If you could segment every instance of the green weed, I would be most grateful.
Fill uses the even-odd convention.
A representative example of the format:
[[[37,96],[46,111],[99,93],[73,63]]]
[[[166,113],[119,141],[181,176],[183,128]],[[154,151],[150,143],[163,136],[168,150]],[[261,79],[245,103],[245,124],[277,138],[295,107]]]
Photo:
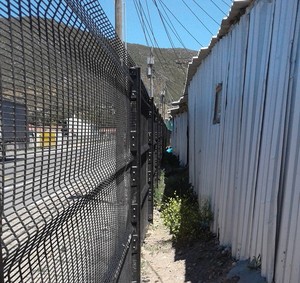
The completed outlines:
[[[169,200],[162,208],[162,216],[164,223],[169,229],[172,236],[175,241],[180,243],[185,242],[187,243],[200,238],[204,233],[208,231],[209,225],[213,219],[208,202],[200,208],[194,194],[190,192],[190,193],[183,196],[179,196],[175,194],[174,197],[169,198]]]

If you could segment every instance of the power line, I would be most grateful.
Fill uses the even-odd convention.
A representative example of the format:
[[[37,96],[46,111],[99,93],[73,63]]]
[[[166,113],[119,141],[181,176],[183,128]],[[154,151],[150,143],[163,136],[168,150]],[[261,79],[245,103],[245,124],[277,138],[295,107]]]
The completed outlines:
[[[148,46],[155,46],[154,53],[161,67],[161,71],[156,73],[156,75],[162,78],[164,73],[170,72],[170,63],[167,59],[159,46],[154,29],[154,15],[150,12],[152,7],[150,7],[151,3],[147,0],[143,1],[139,0],[134,0],[134,3],[146,42]],[[187,50],[177,28],[178,24],[202,47],[204,47],[194,35],[182,24],[177,15],[173,13],[163,0],[152,0],[152,3],[156,9],[162,25],[169,42],[170,42],[171,48],[178,60],[181,55],[175,47],[174,39],[176,38],[183,47]],[[173,88],[180,88],[180,92],[183,86],[177,81],[173,81],[168,79],[164,79],[169,90],[166,96],[170,97],[171,95],[173,101],[172,94],[177,97],[179,92]],[[212,35],[214,34],[192,8],[190,2],[188,6],[187,1],[182,0],[183,3],[188,9],[197,19],[206,30]],[[220,25],[213,17],[194,0],[193,0],[194,4],[198,6],[215,24]],[[178,67],[186,76],[186,70],[185,65],[180,64]],[[217,3],[212,0],[209,0],[225,15],[226,15]],[[175,21],[177,26],[174,25]],[[162,74],[158,74],[162,71]]]
[[[148,18],[144,11],[143,7],[140,1],[140,0],[139,1],[139,8],[137,11],[139,18],[141,18],[145,19],[150,30],[151,36],[152,34],[152,38],[151,37],[148,31],[148,35],[150,39],[152,45],[151,46],[156,46],[160,51],[160,48],[155,36],[153,29],[152,23],[149,11],[149,8],[148,11]],[[143,28],[148,30],[148,28],[146,26],[144,21],[140,21],[141,25],[143,25]],[[149,46],[150,46],[149,43],[146,44]],[[149,17],[149,21],[148,19]],[[148,8],[148,5],[147,6]],[[152,39],[153,38],[153,41]]]
[[[156,2],[156,0],[153,0],[154,3],[157,9],[163,25],[166,32],[168,38],[172,47],[172,49],[174,53],[177,58],[177,59],[181,59],[178,57],[178,53],[177,55],[174,44],[167,28],[165,24],[163,16]],[[183,70],[182,65],[180,69],[184,72],[185,75],[185,70]]]
[[[149,1],[145,0],[147,10],[150,26],[152,33],[153,31],[153,27],[152,23],[149,9],[148,2]]]
[[[223,0],[221,0],[222,2],[230,8],[230,5],[226,2]]]
[[[174,44],[168,30],[166,27],[165,23],[161,14],[161,12],[156,2],[156,0],[153,0],[153,4],[154,3],[156,7],[160,18],[162,23],[167,36],[171,45],[173,49],[175,48]],[[175,53],[176,55],[176,52]]]
[[[175,49],[175,47],[173,41],[167,28],[165,22],[162,12],[161,13],[160,9],[157,4],[156,0],[153,0],[153,4],[154,3],[156,7],[162,23],[164,27],[166,33],[170,43],[172,47],[172,49],[174,53],[178,60],[180,59]],[[185,75],[186,73],[182,66],[180,66],[180,68],[184,73]],[[176,37],[176,34],[175,35]]]
[[[188,50],[187,49],[185,46],[185,45],[182,40],[175,28],[172,22],[163,6],[162,7],[162,8],[170,24],[168,24],[168,25],[173,32],[176,37],[181,44],[184,48],[184,49]]]
[[[210,0],[215,6],[218,10],[226,16],[227,16],[225,12],[224,14],[224,11],[212,0]]]
[[[155,49],[155,55],[160,63],[162,67],[164,70],[165,72],[163,61],[162,63],[161,58],[163,59],[166,64],[167,62],[167,61],[164,57],[160,48],[156,40],[152,26],[149,22],[152,22],[150,16],[148,21],[147,17],[144,12],[141,2],[137,3],[136,0],[134,0],[135,5],[136,9],[145,38],[147,45],[150,46],[149,43],[148,39],[149,36],[152,44],[152,46],[157,46],[158,52],[159,50],[160,55],[156,52],[157,50]],[[148,32],[148,30],[145,24],[144,20],[142,20],[142,18],[146,20],[146,21],[150,27],[150,30],[152,34],[155,44],[153,42]],[[148,37],[146,36],[146,31],[147,29]]]
[[[134,0],[135,7],[139,18],[140,24],[141,24],[145,39],[148,46],[149,46],[149,41],[151,41],[152,45],[153,46],[157,46],[157,48],[156,50],[155,48],[155,54],[157,58],[161,65],[162,69],[166,72],[163,62],[161,60],[162,58],[165,63],[168,63],[163,54],[160,48],[157,43],[152,26],[150,23],[151,22],[151,18],[149,16],[149,21],[145,13],[142,5],[140,1]],[[150,31],[156,44],[154,44],[150,35],[149,36],[149,31],[147,26],[146,23],[150,26]],[[173,52],[174,50],[176,57],[177,55],[173,47]],[[160,54],[157,53],[157,51],[158,50]]]
[[[147,0],[144,1],[146,1],[146,5],[148,13],[148,18],[147,17],[145,13],[141,3],[140,9],[141,13],[141,17],[145,16],[143,17],[146,19],[146,23],[147,22],[155,44],[154,45],[152,41],[152,46],[156,46],[158,51],[159,51],[160,55],[159,57],[156,51],[155,52],[159,62],[163,65],[162,61],[160,60],[161,56],[162,58],[166,63],[167,61],[164,57],[162,53],[161,49],[158,44],[155,36],[153,28],[151,19],[148,5]],[[149,21],[148,19],[149,18]],[[148,45],[149,47],[149,44]]]
[[[142,30],[145,38],[146,43],[149,47],[149,44],[145,29],[145,25],[144,25],[140,11],[139,12],[140,8],[138,6],[137,0],[134,0],[134,3],[136,10],[139,20],[139,21],[141,25]]]
[[[210,15],[210,14],[205,11],[207,10],[205,10],[194,0],[193,1],[204,13],[218,25],[220,24]]]
[[[190,11],[198,20],[211,35],[213,36],[213,34],[209,29],[203,22],[194,12],[184,0],[181,1],[184,3],[184,4]]]
[[[138,0],[139,6],[140,17],[143,19],[143,24],[147,30],[150,29],[150,32],[155,43],[157,44],[155,36],[153,30],[150,14],[149,17],[149,21],[148,20],[148,19],[143,8],[143,6],[140,0]],[[150,39],[150,40],[152,44],[152,46],[155,46],[152,40],[152,39]],[[148,36],[151,38],[151,36],[148,31]],[[146,20],[147,24],[146,26],[144,19]],[[148,25],[148,29],[147,27]],[[150,24],[149,22],[150,21]],[[148,45],[149,47],[149,44]]]
[[[161,5],[164,6],[175,19],[185,30],[202,48],[203,46],[190,32],[178,19],[166,5],[162,0],[159,0]]]

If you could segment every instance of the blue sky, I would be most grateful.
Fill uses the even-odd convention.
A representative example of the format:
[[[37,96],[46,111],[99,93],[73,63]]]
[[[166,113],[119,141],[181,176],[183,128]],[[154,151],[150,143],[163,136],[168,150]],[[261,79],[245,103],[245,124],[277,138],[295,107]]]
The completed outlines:
[[[137,43],[161,48],[180,47],[194,50],[198,50],[202,47],[208,46],[212,36],[217,34],[221,21],[229,12],[232,0],[123,0],[125,8],[125,15],[124,20],[125,24],[124,41],[131,43]],[[114,0],[100,0],[100,4],[110,20],[114,27]],[[139,19],[136,7],[140,7],[139,11],[144,14],[143,18],[144,24],[144,32],[141,23]],[[160,15],[156,6],[157,5],[161,14]]]

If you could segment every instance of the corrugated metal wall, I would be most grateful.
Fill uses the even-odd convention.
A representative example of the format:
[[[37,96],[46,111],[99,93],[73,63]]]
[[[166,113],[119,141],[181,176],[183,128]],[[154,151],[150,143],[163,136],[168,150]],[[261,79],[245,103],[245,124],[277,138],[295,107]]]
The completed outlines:
[[[178,157],[180,161],[182,166],[183,166],[187,165],[188,157],[187,147],[188,147],[187,133],[188,129],[188,117],[187,112],[182,113],[178,114],[174,120],[173,126],[173,130],[171,134],[171,141],[173,149],[173,153]]]
[[[254,3],[231,29],[229,33],[217,42],[210,53],[202,62],[189,84],[188,89],[189,157],[190,180],[201,199],[210,199],[215,216],[212,229],[219,235],[221,244],[230,245],[234,256],[243,259],[261,256],[262,262],[262,275],[267,277],[269,282],[288,283],[300,282],[299,264],[300,260],[300,131],[300,86],[299,59],[300,46],[299,31],[300,27],[299,0],[261,0]],[[219,124],[213,124],[216,86],[222,82],[222,97],[221,120]],[[177,135],[183,135],[185,130],[178,126]]]

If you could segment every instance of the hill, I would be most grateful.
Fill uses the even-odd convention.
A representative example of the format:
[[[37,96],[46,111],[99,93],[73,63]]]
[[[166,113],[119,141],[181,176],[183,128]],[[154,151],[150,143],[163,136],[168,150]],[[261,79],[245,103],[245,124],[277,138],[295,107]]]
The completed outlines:
[[[188,63],[197,53],[197,51],[182,49],[181,48],[171,49],[153,48],[154,60],[154,95],[156,104],[159,105],[161,92],[165,90],[165,99],[167,104],[170,105],[171,101],[178,100],[182,96],[185,82]],[[147,59],[150,55],[150,48],[147,46],[136,44],[128,44],[128,52],[137,66],[141,67],[142,78],[148,90],[150,89],[150,83],[147,77]]]

